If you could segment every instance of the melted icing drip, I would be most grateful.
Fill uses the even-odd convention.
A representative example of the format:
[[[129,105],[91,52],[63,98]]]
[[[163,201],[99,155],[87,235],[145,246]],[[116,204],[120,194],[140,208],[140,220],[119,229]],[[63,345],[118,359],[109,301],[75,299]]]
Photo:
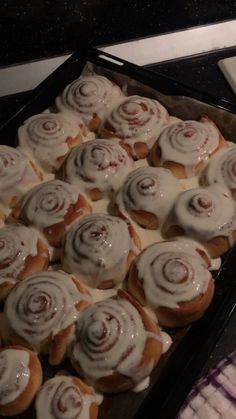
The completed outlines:
[[[14,349],[5,349],[0,352],[0,405],[5,405],[16,400],[23,393],[27,386],[29,381],[30,376],[30,372],[28,367],[29,361],[29,355],[27,351]]]
[[[7,319],[13,330],[36,348],[39,346],[42,341],[51,335],[55,335],[59,332],[75,322],[78,315],[78,311],[75,306],[82,301],[91,301],[87,294],[80,293],[70,276],[62,271],[48,271],[31,275],[31,277],[21,282],[12,290],[7,299],[4,310]]]
[[[163,348],[162,352],[163,354],[167,352],[171,346],[172,344],[172,339],[170,335],[165,332],[161,331],[162,342],[163,344]]]
[[[132,391],[136,393],[141,392],[145,390],[149,387],[150,381],[150,376],[149,376],[145,378],[135,386],[132,390]]]
[[[116,190],[121,186],[126,176],[133,169],[133,161],[122,147],[114,141],[110,140],[97,139],[90,142],[88,142],[73,149],[66,161],[64,168],[65,180],[76,185],[83,191],[88,191],[94,188],[98,188],[103,194],[106,194]]]

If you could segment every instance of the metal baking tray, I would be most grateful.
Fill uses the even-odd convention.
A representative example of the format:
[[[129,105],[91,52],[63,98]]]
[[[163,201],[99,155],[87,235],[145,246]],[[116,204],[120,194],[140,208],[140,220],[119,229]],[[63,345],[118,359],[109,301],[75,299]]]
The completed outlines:
[[[115,395],[106,396],[100,408],[99,419],[117,419],[121,417],[128,419],[147,419],[151,418],[168,419],[174,419],[196,378],[210,355],[232,314],[236,304],[236,250],[232,249],[223,259],[220,270],[216,274],[216,289],[213,301],[205,316],[190,327],[170,332],[174,342],[170,350],[162,356],[161,360],[152,374],[149,388],[140,393],[135,393],[131,391]],[[189,88],[173,80],[95,49],[76,52],[32,92],[24,106],[5,123],[0,128],[0,143],[14,146],[17,129],[23,122],[28,117],[41,112],[53,105],[57,96],[67,84],[74,80],[81,74],[87,74],[93,72],[104,75],[127,89],[128,94],[139,94],[158,99],[168,110],[171,115],[184,119],[197,119],[204,114],[208,115],[218,126],[227,140],[234,141],[234,133],[236,133],[236,106],[228,103],[223,100],[218,100],[194,89]],[[65,368],[74,373],[68,361],[56,368],[48,365],[46,359],[42,358],[44,378],[48,378],[54,375],[57,371]],[[35,418],[33,408],[16,418],[30,419]]]

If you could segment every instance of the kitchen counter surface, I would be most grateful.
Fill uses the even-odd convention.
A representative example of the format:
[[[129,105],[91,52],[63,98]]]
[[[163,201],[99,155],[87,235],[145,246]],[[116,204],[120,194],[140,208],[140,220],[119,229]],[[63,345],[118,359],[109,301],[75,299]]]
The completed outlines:
[[[2,42],[0,44],[0,65],[2,66],[57,55],[76,50],[86,43],[92,44],[96,46],[108,44],[125,40],[153,35],[199,25],[235,18],[236,14],[236,2],[232,0],[227,1],[211,0],[180,0],[167,2],[166,0],[122,0],[118,1],[108,0],[36,0],[32,1],[24,0],[19,1],[7,0],[2,0],[0,6],[0,30]]]

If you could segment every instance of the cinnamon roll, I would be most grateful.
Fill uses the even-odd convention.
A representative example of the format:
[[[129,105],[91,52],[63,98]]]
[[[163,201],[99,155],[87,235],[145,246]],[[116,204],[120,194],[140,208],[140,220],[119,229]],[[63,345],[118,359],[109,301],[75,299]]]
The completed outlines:
[[[126,151],[115,142],[101,139],[97,139],[75,147],[69,155],[63,167],[63,178],[70,183],[76,185],[81,190],[88,194],[93,201],[101,199],[105,196],[118,189],[122,184],[128,172],[132,170],[133,166],[133,161],[128,155]]]
[[[116,214],[122,217],[125,217],[127,212],[135,222],[145,228],[152,229],[157,229],[163,223],[182,188],[179,182],[168,169],[149,167],[141,167],[128,174],[123,186],[116,196],[115,201],[114,210]]]
[[[39,237],[35,230],[20,224],[16,225],[8,225],[0,229],[0,301],[4,300],[11,289],[17,281],[22,280],[26,278],[33,273],[47,269],[49,262],[49,252],[47,246]]]
[[[158,320],[164,327],[182,327],[200,318],[204,313],[210,304],[214,293],[214,283],[205,260],[201,256],[195,248],[194,245],[186,247],[181,241],[167,241],[153,244],[142,251],[135,259],[130,269],[128,281],[128,290],[141,304],[149,306],[155,311]]]
[[[62,247],[62,263],[63,269],[77,276],[90,286],[98,288],[110,288],[122,282],[125,277],[131,263],[133,259],[140,249],[140,240],[132,226],[119,218],[105,214],[96,213],[84,217],[80,220],[72,225],[70,229],[65,234]]]
[[[118,137],[120,144],[132,155],[134,159],[139,159],[147,156],[151,147],[153,146],[163,128],[169,123],[169,116],[166,109],[156,100],[139,96],[131,96],[126,98],[114,107],[101,128],[101,135],[105,138]]]
[[[210,160],[204,171],[200,174],[200,183],[203,185],[212,185],[216,184],[221,186],[227,189],[231,194],[234,200],[236,201],[236,145],[232,145],[232,146],[219,150]]]
[[[5,303],[4,312],[6,319],[11,331],[9,337],[9,341],[13,344],[20,344],[42,353],[49,353],[49,363],[52,365],[57,365],[63,360],[67,352],[71,339],[75,322],[80,311],[84,309],[91,301],[90,295],[86,289],[76,279],[62,271],[48,271],[31,275],[30,277],[16,285],[8,296]]]
[[[11,346],[0,349],[0,415],[7,416],[14,416],[24,412],[29,406],[33,400],[42,382],[42,371],[40,362],[36,354],[25,348],[18,346]]]
[[[153,147],[150,153],[151,162],[156,166],[162,166],[171,170],[177,178],[189,178],[198,174],[211,155],[221,148],[226,146],[227,144],[215,124],[206,116],[201,118],[199,122],[191,120],[183,121],[172,124],[163,130]]]
[[[77,335],[77,339],[73,345],[72,349],[71,360],[75,369],[84,376],[99,390],[109,393],[117,393],[134,387],[149,375],[159,360],[162,352],[162,341],[159,328],[150,318],[135,299],[122,290],[118,290],[118,295],[116,297],[99,302],[92,305],[83,312],[78,318],[76,331]]]
[[[0,145],[0,201],[3,205],[8,206],[12,208],[21,197],[30,189],[35,185],[41,183],[43,178],[41,173],[33,162],[24,155],[20,150],[4,145]]]
[[[4,212],[0,209],[0,228],[4,226],[4,223],[6,219],[6,216]]]
[[[97,419],[98,411],[98,405],[94,391],[78,378],[73,376],[57,376],[46,381],[41,388],[37,396],[35,405],[36,407],[36,415],[37,419]]]
[[[55,247],[60,247],[62,238],[66,229],[70,224],[83,215],[91,212],[91,208],[89,204],[76,187],[60,180],[53,180],[44,183],[33,188],[27,192],[22,200],[14,209],[12,215],[16,218],[21,220],[27,224],[38,228],[44,235],[50,244]]]
[[[206,247],[212,257],[217,257],[222,255],[233,246],[236,238],[236,208],[234,202],[224,190],[216,186],[212,186],[207,188],[196,188],[184,191],[178,197],[168,217],[163,226],[163,235],[168,238],[183,235],[196,239]]]
[[[28,118],[18,130],[18,137],[19,145],[30,157],[32,156],[43,169],[49,173],[57,171],[60,167],[71,148],[82,142],[87,133],[87,130],[82,121],[80,121],[72,116],[68,117],[60,113],[42,113]]]
[[[61,95],[56,100],[56,105],[59,110],[72,112],[79,116],[90,129],[95,132],[98,130],[107,113],[123,95],[123,94],[118,86],[103,76],[95,75],[90,76],[82,76],[78,79],[75,80],[65,88]]]

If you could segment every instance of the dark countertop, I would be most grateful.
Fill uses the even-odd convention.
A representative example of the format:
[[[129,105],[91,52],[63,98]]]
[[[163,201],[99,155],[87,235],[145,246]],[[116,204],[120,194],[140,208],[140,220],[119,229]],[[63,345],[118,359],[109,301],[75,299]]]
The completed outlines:
[[[236,18],[236,2],[232,0],[207,0],[178,0],[174,1],[158,0],[121,0],[117,1],[109,0],[36,0],[32,1],[26,0],[17,1],[11,0],[2,0],[0,6],[0,30],[2,42],[0,44],[0,66],[61,54],[78,49],[82,45],[87,42],[96,46],[141,37],[182,29],[188,27]]]

